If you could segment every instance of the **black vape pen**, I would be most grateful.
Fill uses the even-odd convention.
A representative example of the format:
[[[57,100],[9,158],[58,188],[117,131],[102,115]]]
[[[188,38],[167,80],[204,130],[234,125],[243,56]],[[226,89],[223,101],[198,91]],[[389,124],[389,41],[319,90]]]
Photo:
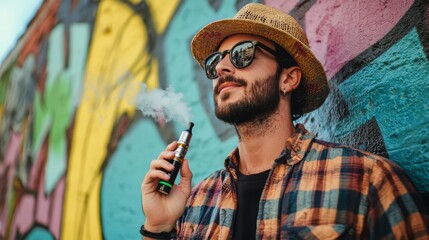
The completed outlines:
[[[164,180],[159,181],[157,189],[158,189],[158,191],[164,194],[169,194],[169,193],[172,188],[174,184],[174,182],[180,170],[180,168],[187,152],[192,135],[192,129],[194,125],[194,123],[190,122],[187,129],[183,131],[182,132],[179,139],[177,143],[177,147],[174,152],[175,152],[175,155],[173,160],[167,160],[174,166],[174,170],[171,172],[166,172],[170,175],[170,179],[167,181],[162,181]]]

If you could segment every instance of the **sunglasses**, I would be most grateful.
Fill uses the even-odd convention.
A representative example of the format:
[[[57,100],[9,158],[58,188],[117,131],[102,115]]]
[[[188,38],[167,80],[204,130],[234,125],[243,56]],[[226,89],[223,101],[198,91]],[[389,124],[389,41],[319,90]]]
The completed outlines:
[[[279,58],[279,56],[274,50],[263,44],[257,41],[250,41],[248,40],[240,42],[235,45],[230,49],[222,52],[215,52],[211,54],[203,61],[202,65],[208,78],[210,79],[214,79],[218,77],[217,70],[216,72],[216,67],[223,58],[228,54],[229,54],[231,62],[235,68],[239,69],[244,68],[250,65],[255,57],[255,51],[257,46],[265,50],[269,53],[273,55],[274,57]]]

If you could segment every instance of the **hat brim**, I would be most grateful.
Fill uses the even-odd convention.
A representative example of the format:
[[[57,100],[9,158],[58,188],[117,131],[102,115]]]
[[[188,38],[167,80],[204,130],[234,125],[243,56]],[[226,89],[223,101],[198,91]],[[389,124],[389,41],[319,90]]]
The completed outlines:
[[[276,43],[285,49],[294,59],[298,64],[302,70],[302,83],[306,91],[306,106],[302,109],[303,113],[307,113],[321,106],[329,93],[329,88],[325,72],[322,65],[307,46],[300,41],[289,34],[283,31],[265,24],[256,22],[251,20],[241,19],[224,19],[208,24],[198,32],[192,40],[191,49],[194,59],[201,65],[203,60],[210,54],[218,49],[219,46],[224,39],[235,34],[251,34],[264,37]]]

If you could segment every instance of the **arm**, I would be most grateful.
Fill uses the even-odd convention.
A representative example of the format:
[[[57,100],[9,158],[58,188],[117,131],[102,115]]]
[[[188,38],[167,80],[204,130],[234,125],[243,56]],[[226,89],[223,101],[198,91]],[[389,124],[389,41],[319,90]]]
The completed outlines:
[[[162,169],[169,171],[173,170],[173,166],[167,160],[174,159],[174,153],[173,151],[176,147],[177,143],[173,142],[159,155],[158,159],[152,161],[150,168],[144,178],[141,186],[142,198],[142,205],[146,220],[144,227],[146,230],[154,233],[166,232],[170,232],[174,229],[176,222],[183,213],[191,190],[191,185],[192,175],[187,160],[184,160],[180,171],[181,177],[180,185],[174,185],[169,195],[166,195],[158,192],[157,187],[159,180],[163,180],[167,181],[169,177]]]
[[[368,231],[370,239],[382,239],[386,238],[403,239],[417,239],[424,238],[429,236],[429,217],[428,212],[418,192],[406,174],[395,164],[389,161],[385,161],[381,160],[376,162],[372,170],[368,198],[369,199],[367,223]]]

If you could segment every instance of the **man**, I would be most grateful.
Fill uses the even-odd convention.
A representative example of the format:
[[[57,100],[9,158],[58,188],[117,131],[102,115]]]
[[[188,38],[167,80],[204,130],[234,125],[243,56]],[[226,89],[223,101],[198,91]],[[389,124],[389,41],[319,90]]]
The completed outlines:
[[[166,160],[173,159],[176,142],[171,143],[153,162],[142,183],[142,202],[146,220],[141,230],[143,237],[165,239],[173,237],[184,239],[339,239],[390,239],[394,238],[417,239],[429,238],[428,214],[416,190],[406,175],[398,166],[386,159],[360,150],[318,140],[301,125],[294,126],[293,119],[317,108],[323,103],[329,91],[326,76],[320,63],[310,51],[305,33],[292,17],[271,7],[259,4],[248,4],[240,10],[234,18],[217,21],[206,26],[196,34],[192,42],[192,52],[194,57],[202,66],[208,78],[213,80],[216,117],[228,123],[233,124],[239,137],[238,146],[225,161],[225,168],[214,173],[191,190],[192,174],[185,159],[181,171],[181,181],[179,185],[175,185],[169,195],[160,194],[156,189],[159,180],[168,180],[169,176],[162,169],[170,171],[174,168]]]

